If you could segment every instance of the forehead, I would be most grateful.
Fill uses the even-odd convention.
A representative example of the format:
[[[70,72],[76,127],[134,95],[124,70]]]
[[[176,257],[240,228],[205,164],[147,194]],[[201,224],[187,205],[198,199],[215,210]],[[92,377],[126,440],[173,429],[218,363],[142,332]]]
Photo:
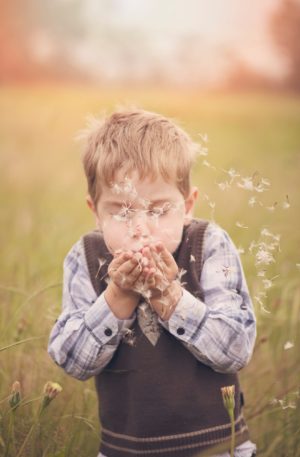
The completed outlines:
[[[137,204],[138,203],[143,205],[146,204],[156,203],[157,204],[169,201],[177,201],[183,198],[181,193],[174,182],[167,182],[161,177],[153,179],[148,178],[140,179],[137,175],[123,176],[118,175],[110,186],[105,186],[103,187],[99,201],[103,204],[107,205],[110,204],[121,204],[125,201]]]

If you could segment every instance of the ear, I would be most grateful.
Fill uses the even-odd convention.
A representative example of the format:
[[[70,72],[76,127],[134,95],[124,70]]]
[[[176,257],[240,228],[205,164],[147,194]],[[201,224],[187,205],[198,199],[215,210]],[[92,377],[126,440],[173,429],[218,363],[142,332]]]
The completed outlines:
[[[197,187],[193,187],[188,197],[186,198],[185,203],[185,224],[188,224],[193,215],[193,211],[198,195],[198,189]]]
[[[101,231],[101,223],[98,214],[97,209],[90,195],[88,194],[86,197],[86,202],[88,206],[94,214],[95,216],[96,225],[99,231]]]
[[[86,197],[86,202],[88,206],[92,211],[95,215],[96,213],[96,209],[93,201],[90,195],[88,194]]]

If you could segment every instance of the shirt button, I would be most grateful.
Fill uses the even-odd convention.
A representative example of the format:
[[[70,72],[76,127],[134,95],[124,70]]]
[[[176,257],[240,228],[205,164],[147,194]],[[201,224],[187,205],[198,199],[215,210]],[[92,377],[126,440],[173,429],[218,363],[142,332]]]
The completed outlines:
[[[179,327],[178,329],[177,327],[177,334],[179,335],[183,335],[185,333],[185,329],[183,327]]]
[[[112,334],[112,330],[110,328],[106,328],[104,332],[106,336],[111,336]]]

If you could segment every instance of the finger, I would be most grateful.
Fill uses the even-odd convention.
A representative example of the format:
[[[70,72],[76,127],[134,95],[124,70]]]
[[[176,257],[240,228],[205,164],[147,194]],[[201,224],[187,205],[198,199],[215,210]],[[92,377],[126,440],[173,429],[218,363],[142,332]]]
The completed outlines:
[[[156,252],[160,255],[160,257],[164,263],[165,263],[168,268],[173,268],[176,263],[173,256],[172,255],[166,248],[163,244],[162,242],[158,242],[157,244],[156,242],[155,248]]]
[[[142,271],[138,264],[130,271],[130,272],[126,274],[119,272],[117,274],[121,283],[122,287],[131,288],[133,287],[136,282],[140,277],[142,273]]]
[[[125,288],[130,288],[140,275],[142,271],[141,267],[136,259],[133,257],[124,263],[113,273],[112,278],[120,287]]]
[[[152,276],[148,276],[145,280],[145,285],[150,289],[156,288],[155,287],[155,279],[154,275],[150,275]]]
[[[150,267],[152,268],[147,267],[149,268],[144,268],[143,271],[143,276],[144,276],[146,280],[153,278],[155,273],[157,272],[156,268]]]
[[[151,245],[150,247],[150,251],[152,260],[152,265],[157,268],[162,269],[164,268],[164,262],[160,254],[156,250],[155,245]]]
[[[129,275],[137,266],[141,272],[141,268],[138,261],[135,257],[131,257],[131,258],[127,260],[118,268],[117,272],[118,274]]]
[[[154,266],[154,260],[152,254],[152,253],[149,246],[142,248],[142,254],[144,259],[147,259],[148,263],[149,266],[152,267]]]
[[[131,258],[132,258],[133,254],[131,251],[125,251],[123,252],[113,259],[110,265],[112,269],[117,270],[120,266]]]

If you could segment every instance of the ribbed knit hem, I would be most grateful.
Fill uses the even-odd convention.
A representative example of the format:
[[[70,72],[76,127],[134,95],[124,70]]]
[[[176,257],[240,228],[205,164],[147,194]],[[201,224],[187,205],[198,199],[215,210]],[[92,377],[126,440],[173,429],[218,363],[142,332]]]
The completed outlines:
[[[203,451],[222,443],[229,442],[231,430],[231,423],[217,426],[192,432],[165,436],[147,437],[135,437],[112,432],[102,427],[102,439],[100,448],[100,452],[109,457],[139,456],[143,455],[147,456],[174,457],[190,457]],[[245,424],[242,414],[236,421],[236,444],[241,443],[249,438],[247,425]]]

